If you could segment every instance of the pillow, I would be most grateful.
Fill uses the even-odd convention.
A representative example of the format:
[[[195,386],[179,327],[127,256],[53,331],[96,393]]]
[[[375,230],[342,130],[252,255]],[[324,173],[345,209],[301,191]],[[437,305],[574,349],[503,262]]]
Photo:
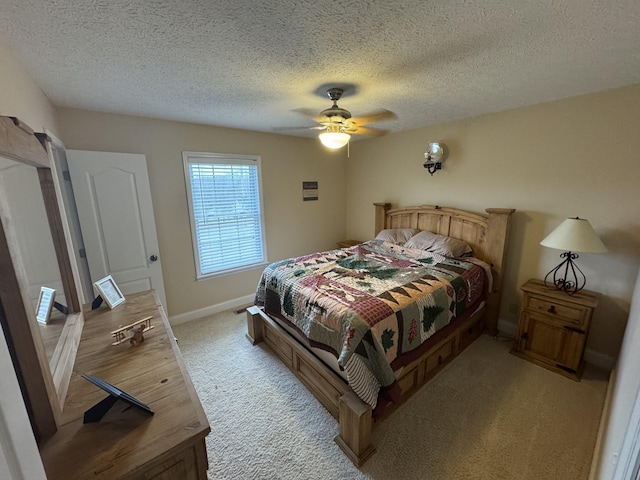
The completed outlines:
[[[464,241],[443,235],[437,234],[427,231],[422,231],[409,239],[404,246],[408,248],[418,249],[436,253],[450,257],[457,257],[468,256],[472,254],[472,248]]]
[[[406,228],[402,229],[387,229],[381,230],[375,238],[376,240],[380,240],[397,244],[404,244],[412,237],[420,231],[418,229],[410,228]]]

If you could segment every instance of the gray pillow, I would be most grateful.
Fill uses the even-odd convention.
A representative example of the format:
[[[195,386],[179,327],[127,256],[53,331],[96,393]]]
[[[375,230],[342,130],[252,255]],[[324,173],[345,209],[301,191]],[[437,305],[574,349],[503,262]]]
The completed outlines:
[[[464,241],[443,235],[437,234],[427,231],[423,231],[413,236],[403,245],[408,248],[418,249],[436,253],[450,257],[457,257],[468,256],[472,254],[472,248]]]
[[[400,245],[404,244],[420,230],[412,228],[403,228],[401,229],[387,229],[381,230],[375,238],[375,239],[384,241],[389,242]]]

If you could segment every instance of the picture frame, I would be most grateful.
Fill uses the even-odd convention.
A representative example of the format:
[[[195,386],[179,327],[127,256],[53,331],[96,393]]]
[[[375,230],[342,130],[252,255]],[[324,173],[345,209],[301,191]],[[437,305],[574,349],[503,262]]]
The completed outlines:
[[[126,408],[120,410],[120,413],[124,412],[131,406],[137,407],[149,414],[154,415],[154,413],[149,406],[131,395],[117,388],[113,385],[95,376],[83,374],[80,376],[89,381],[109,394],[110,395],[98,403],[84,413],[83,423],[90,423],[99,422],[105,415],[108,411],[117,401],[121,401],[128,405]]]
[[[40,290],[36,311],[36,318],[39,323],[46,324],[48,323],[54,303],[56,290],[51,288],[42,286]]]
[[[125,298],[121,291],[110,274],[109,275],[95,282],[94,285],[98,291],[103,300],[106,302],[110,309],[112,309],[124,302]]]

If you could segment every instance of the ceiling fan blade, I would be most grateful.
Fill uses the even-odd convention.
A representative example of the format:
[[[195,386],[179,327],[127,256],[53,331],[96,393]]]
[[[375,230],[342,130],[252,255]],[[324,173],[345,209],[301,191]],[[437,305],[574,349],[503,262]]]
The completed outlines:
[[[319,126],[315,126],[293,127],[272,127],[272,131],[279,132],[291,131],[298,130],[324,130],[328,127],[324,125],[317,125]]]
[[[322,122],[323,117],[319,116],[318,117],[318,112],[315,110],[310,109],[306,108],[298,108],[298,109],[291,110],[295,112],[303,115],[310,118],[314,121],[318,123]]]
[[[348,133],[352,133],[356,135],[378,136],[382,136],[388,133],[388,130],[384,130],[375,128],[365,127],[357,127],[352,130],[347,129],[346,132]]]
[[[283,131],[302,130],[308,130],[318,128],[316,127],[305,126],[303,127],[272,127],[272,131]]]
[[[385,120],[389,120],[397,118],[396,114],[390,111],[386,110],[382,110],[377,112],[373,112],[362,116],[356,117],[349,119],[350,123],[352,123],[358,126],[366,125],[368,124]]]

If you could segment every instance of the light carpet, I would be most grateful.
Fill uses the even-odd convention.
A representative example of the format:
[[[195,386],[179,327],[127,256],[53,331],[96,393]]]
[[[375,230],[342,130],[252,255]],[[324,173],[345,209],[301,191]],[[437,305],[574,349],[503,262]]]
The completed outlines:
[[[173,327],[184,359],[211,425],[211,432],[207,438],[210,479],[425,479],[433,480],[488,479],[587,480],[606,390],[607,372],[588,367],[581,382],[575,382],[510,354],[511,343],[483,335],[448,365],[404,405],[373,429],[377,452],[359,471],[344,455],[332,439],[338,434],[338,423],[281,362],[263,345],[252,346],[245,337],[246,316],[229,311]]]

